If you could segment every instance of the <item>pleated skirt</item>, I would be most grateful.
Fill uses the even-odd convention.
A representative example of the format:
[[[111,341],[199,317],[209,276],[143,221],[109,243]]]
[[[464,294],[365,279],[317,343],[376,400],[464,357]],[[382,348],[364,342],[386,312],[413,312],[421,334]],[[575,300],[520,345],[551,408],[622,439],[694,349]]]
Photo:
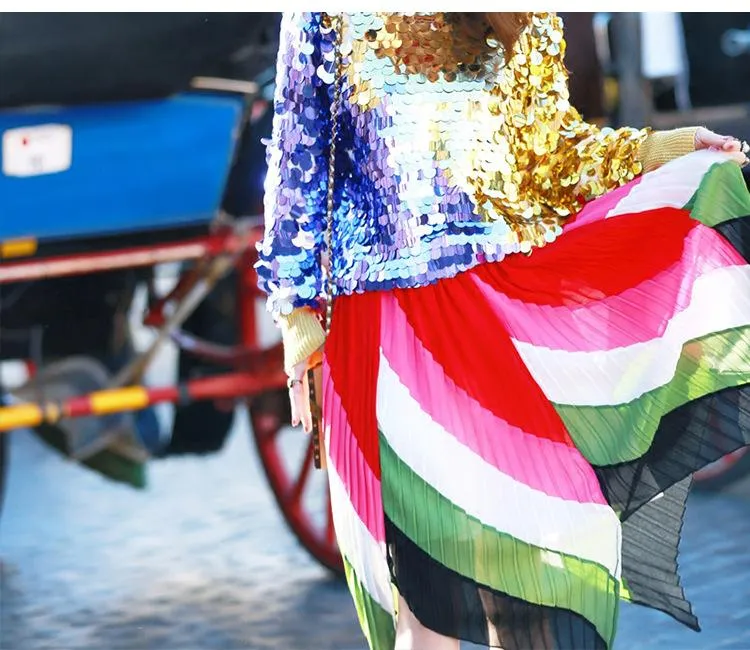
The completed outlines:
[[[372,650],[393,650],[399,594],[422,624],[444,635],[507,650],[585,650],[612,647],[620,603],[625,600],[659,609],[697,631],[698,622],[680,584],[676,558],[691,473],[750,442],[750,223],[750,199],[738,167],[718,153],[702,152],[681,158],[587,205],[556,242],[529,255],[514,255],[421,288],[351,295],[337,299],[325,352],[323,401],[330,484],[336,533],[362,628]]]

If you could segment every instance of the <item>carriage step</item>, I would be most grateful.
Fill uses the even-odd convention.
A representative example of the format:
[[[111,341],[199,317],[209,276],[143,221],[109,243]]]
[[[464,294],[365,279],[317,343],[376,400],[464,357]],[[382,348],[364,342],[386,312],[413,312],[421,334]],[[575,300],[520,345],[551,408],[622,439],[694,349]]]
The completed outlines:
[[[77,460],[87,459],[106,448],[118,447],[121,453],[136,462],[144,462],[149,456],[140,441],[135,420],[132,414],[124,412],[107,413],[105,417],[93,418],[62,418],[62,405],[75,401],[77,395],[88,393],[94,394],[105,388],[111,380],[111,374],[101,362],[91,357],[75,356],[52,362],[43,366],[21,387],[11,390],[11,399],[17,403],[1,409],[0,422],[18,423],[14,428],[37,427],[43,424],[55,425],[62,451],[68,456]],[[43,418],[37,416],[40,409],[47,410]]]

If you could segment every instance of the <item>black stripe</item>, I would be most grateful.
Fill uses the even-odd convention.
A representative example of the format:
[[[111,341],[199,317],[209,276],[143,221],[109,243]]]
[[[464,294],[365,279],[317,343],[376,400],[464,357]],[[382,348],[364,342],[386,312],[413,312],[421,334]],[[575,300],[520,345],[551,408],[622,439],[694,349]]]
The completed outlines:
[[[695,631],[701,631],[680,583],[677,558],[679,541],[683,523],[683,517],[691,480],[685,479],[668,490],[663,495],[639,509],[623,523],[622,566],[623,577],[633,602],[661,610]]]
[[[750,443],[750,385],[730,388],[695,400],[664,416],[657,430],[653,444],[643,457],[629,463],[595,468],[605,497],[623,520],[623,574],[639,603],[665,612],[695,630],[700,628],[682,592],[677,573],[677,559],[680,531],[684,515],[687,488],[678,488],[676,484],[683,482],[686,486],[695,471]],[[658,501],[650,501],[663,493]]]
[[[715,230],[722,234],[743,257],[746,261],[750,261],[750,218],[746,217],[740,217],[723,222],[716,226]]]
[[[386,538],[389,564],[394,583],[416,617],[424,626],[442,635],[505,650],[606,650],[606,644],[592,624],[580,615],[565,609],[532,604],[477,583],[445,567],[427,554],[386,518]]]
[[[630,462],[595,468],[606,498],[624,521],[651,499],[705,466],[740,448],[750,444],[750,384],[735,388],[729,388],[697,399],[674,410],[662,418],[651,447],[641,458]]]

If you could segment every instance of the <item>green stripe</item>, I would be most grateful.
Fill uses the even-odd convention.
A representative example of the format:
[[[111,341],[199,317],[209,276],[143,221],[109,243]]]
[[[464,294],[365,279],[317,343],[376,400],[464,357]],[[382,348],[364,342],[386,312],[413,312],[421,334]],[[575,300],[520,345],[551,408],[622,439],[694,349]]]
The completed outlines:
[[[607,465],[630,461],[643,456],[650,447],[661,419],[665,414],[695,399],[723,389],[750,383],[750,327],[747,326],[708,335],[685,344],[674,374],[669,383],[657,388],[626,404],[596,407],[555,404],[576,446],[592,465]]]
[[[415,473],[398,457],[381,433],[380,437],[382,496],[385,513],[402,532],[437,562],[469,579],[498,591],[534,604],[567,609],[579,614],[592,623],[602,637],[611,645],[615,630],[619,604],[619,582],[601,565],[569,555],[540,548],[483,524],[447,499]],[[502,502],[502,495],[486,495],[495,501],[498,508],[508,507]],[[529,513],[529,517],[543,517],[545,513]],[[449,480],[465,480],[457,474]],[[616,544],[614,537],[610,542]]]
[[[692,217],[705,225],[713,227],[725,221],[742,216],[750,215],[750,197],[740,168],[735,162],[715,163],[704,176],[697,190],[684,208],[690,211]]]
[[[395,624],[394,617],[383,609],[377,601],[366,591],[348,560],[344,557],[344,565],[347,582],[352,595],[360,624],[371,650],[393,650],[395,642]]]

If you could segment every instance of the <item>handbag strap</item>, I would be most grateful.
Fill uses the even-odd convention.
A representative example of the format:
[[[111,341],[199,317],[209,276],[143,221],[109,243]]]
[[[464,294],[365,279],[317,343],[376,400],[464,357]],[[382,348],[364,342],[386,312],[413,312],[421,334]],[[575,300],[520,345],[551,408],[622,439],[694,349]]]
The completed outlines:
[[[325,237],[325,249],[327,256],[327,264],[322,264],[322,271],[324,275],[324,291],[326,303],[325,318],[325,330],[327,335],[330,329],[334,286],[332,253],[334,209],[336,142],[338,137],[339,115],[341,100],[341,45],[343,20],[341,14],[333,14],[331,18],[331,24],[334,34],[334,65],[333,96],[331,104],[331,134],[328,161],[327,196],[327,206]]]

